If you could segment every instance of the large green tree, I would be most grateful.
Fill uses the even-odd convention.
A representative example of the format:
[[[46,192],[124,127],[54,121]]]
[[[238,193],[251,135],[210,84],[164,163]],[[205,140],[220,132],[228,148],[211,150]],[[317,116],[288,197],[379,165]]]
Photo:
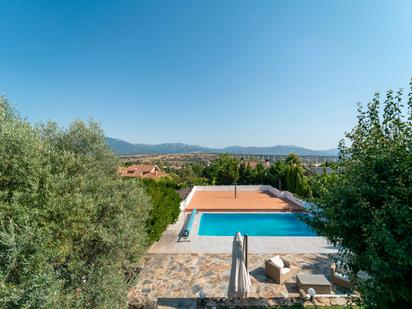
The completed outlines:
[[[263,178],[264,183],[271,185],[281,190],[286,190],[292,193],[296,194],[301,197],[306,198],[311,196],[311,189],[309,181],[306,175],[306,170],[299,157],[295,154],[292,153],[287,156],[285,160],[279,160],[272,164],[268,169],[264,171]]]
[[[268,169],[265,182],[270,185],[281,190],[283,190],[286,186],[285,187],[286,181],[286,172],[287,166],[284,161],[285,160],[278,160],[273,163],[272,163]]]
[[[253,170],[252,172],[253,174],[253,180],[252,180],[254,184],[265,184],[266,172],[266,170],[262,162],[260,161],[259,161],[256,166]]]
[[[212,183],[218,185],[233,185],[239,178],[239,161],[234,157],[227,154],[221,154],[216,160],[212,161],[210,168],[210,175],[212,179]]]
[[[300,159],[297,155],[292,153],[293,154],[289,154],[285,161],[286,165],[284,172],[285,172],[284,181],[285,185],[285,189],[301,197],[311,197],[311,189],[309,184],[308,179],[305,174],[305,169]]]
[[[307,221],[320,235],[325,236],[340,249],[343,260],[368,307],[377,308],[412,308],[412,143],[412,89],[408,96],[406,107],[402,103],[402,90],[395,94],[391,91],[387,92],[386,98],[382,106],[379,94],[375,94],[365,112],[360,105],[357,126],[346,135],[348,142],[340,144],[339,164],[336,175],[321,184],[318,197],[314,201],[310,216]],[[361,269],[370,275],[359,279],[357,274]]]
[[[66,129],[59,128],[54,122],[34,127],[16,113],[4,98],[0,98],[0,308],[54,308],[101,307],[112,308],[125,306],[128,283],[132,278],[140,258],[147,244],[145,224],[151,208],[147,195],[139,182],[120,179],[115,172],[120,163],[107,148],[103,132],[96,123],[76,121]]]

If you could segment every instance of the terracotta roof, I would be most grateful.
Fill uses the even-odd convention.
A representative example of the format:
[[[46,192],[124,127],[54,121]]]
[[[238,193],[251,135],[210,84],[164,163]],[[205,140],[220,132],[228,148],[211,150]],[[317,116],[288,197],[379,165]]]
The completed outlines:
[[[156,178],[163,177],[169,175],[166,173],[161,171],[159,167],[156,165],[132,165],[125,168],[123,168],[119,169],[119,174],[124,177],[130,177],[149,178],[153,179]]]

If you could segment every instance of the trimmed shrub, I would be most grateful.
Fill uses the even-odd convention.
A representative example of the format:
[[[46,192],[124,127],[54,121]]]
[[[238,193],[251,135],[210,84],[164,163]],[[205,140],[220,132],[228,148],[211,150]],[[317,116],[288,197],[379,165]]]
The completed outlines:
[[[161,235],[166,229],[169,224],[176,222],[180,212],[180,200],[179,196],[175,190],[171,188],[165,183],[159,182],[152,180],[145,180],[143,181],[146,191],[150,198],[152,206],[149,217],[147,221],[147,227],[148,239],[150,243],[159,240]]]

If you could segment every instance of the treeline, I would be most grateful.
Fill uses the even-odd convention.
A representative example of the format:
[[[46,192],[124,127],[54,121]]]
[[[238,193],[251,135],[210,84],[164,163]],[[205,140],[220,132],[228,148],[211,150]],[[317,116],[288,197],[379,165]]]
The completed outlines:
[[[35,126],[20,117],[4,98],[0,96],[0,308],[117,308],[126,306],[126,294],[137,273],[140,259],[151,242],[157,240],[168,224],[176,220],[179,212],[179,199],[177,193],[165,185],[118,177],[117,172],[119,161],[108,148],[101,128],[93,121],[86,123],[76,120],[66,130],[52,122]]]
[[[270,185],[281,190],[286,190],[303,197],[310,197],[317,194],[320,187],[319,182],[327,181],[328,177],[325,172],[323,175],[316,175],[310,172],[303,164],[298,156],[294,154],[290,154],[283,160],[279,160],[273,163],[269,166],[265,166],[261,161],[252,166],[250,161],[242,160],[237,157],[226,154],[222,154],[208,165],[199,163],[184,166],[183,168],[172,173],[171,181],[176,183],[178,187],[189,187],[195,185],[232,185],[236,183],[244,185],[256,185],[265,184]]]

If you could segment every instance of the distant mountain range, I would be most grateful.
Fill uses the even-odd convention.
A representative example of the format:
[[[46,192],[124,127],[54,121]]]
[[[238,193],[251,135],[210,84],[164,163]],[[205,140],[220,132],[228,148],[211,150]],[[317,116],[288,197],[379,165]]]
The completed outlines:
[[[290,153],[294,153],[301,156],[335,156],[339,153],[337,148],[326,150],[313,150],[302,147],[291,145],[281,145],[262,147],[256,147],[252,146],[248,147],[236,146],[231,146],[223,148],[212,148],[193,145],[189,145],[181,143],[168,143],[152,145],[146,144],[134,144],[118,139],[106,137],[107,142],[110,148],[116,153],[120,155],[152,154],[168,154],[191,153],[197,152],[212,153],[226,153],[252,155],[286,155]]]

